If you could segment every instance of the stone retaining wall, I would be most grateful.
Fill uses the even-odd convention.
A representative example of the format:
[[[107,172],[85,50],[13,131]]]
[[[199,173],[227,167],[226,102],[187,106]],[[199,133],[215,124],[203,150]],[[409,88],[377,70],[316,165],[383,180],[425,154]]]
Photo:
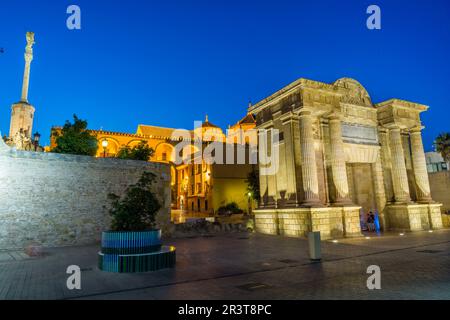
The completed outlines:
[[[82,156],[17,151],[6,146],[0,137],[0,250],[26,247],[32,244],[51,246],[78,245],[92,243],[100,238],[102,230],[108,230],[110,220],[108,212],[109,202],[106,196],[110,193],[123,194],[128,185],[135,183],[145,170],[156,174],[158,181],[155,185],[155,191],[163,206],[156,219],[163,230],[170,225],[170,167],[164,164],[114,159],[105,159]]]

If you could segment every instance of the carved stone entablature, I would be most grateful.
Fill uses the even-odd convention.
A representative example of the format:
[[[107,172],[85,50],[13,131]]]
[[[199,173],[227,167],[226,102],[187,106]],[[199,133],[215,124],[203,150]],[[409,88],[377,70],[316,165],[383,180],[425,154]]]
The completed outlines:
[[[379,145],[379,141],[378,136],[377,127],[373,126],[368,126],[357,124],[351,123],[347,123],[343,122],[342,125],[342,135],[344,142],[351,143],[373,145]]]
[[[321,107],[330,109],[334,106],[339,106],[339,101],[340,97],[336,95],[332,94],[328,92],[320,91],[306,88],[301,90],[302,102],[303,105],[311,106],[316,107]]]
[[[269,108],[275,104],[279,103],[281,99],[282,100],[292,95],[299,94],[300,90],[305,91],[319,93],[319,95],[311,98],[312,101],[320,102],[324,101],[328,98],[324,98],[320,96],[339,95],[338,87],[331,84],[300,78],[280,90],[279,90],[268,97],[253,105],[248,109],[248,112],[253,113],[257,113],[264,109]],[[306,96],[302,93],[297,102],[295,108],[297,108],[304,104],[302,100]],[[334,102],[328,102],[333,104]]]
[[[366,125],[377,125],[377,112],[375,108],[370,108],[353,105],[343,104],[341,106],[343,115],[346,121],[351,122],[360,123]]]
[[[256,114],[256,122],[257,126],[263,125],[262,124],[272,120],[273,118],[272,110],[270,109],[265,109],[267,110],[263,110],[263,111]]]
[[[294,92],[294,93],[284,98],[279,101],[279,108],[283,114],[284,113],[290,112],[302,106],[302,101],[301,96],[299,92]]]
[[[380,124],[388,128],[393,127],[397,127],[403,129],[410,129],[419,126],[421,126],[420,113],[427,110],[429,108],[424,105],[406,101],[397,99],[392,99],[387,101],[380,103],[376,105],[378,113],[378,120]]]

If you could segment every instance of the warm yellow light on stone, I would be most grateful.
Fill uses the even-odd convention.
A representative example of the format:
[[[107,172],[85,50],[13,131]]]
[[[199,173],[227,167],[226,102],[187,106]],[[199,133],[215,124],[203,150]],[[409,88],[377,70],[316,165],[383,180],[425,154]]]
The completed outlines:
[[[381,231],[400,230],[406,232],[423,230],[426,221],[432,230],[442,228],[441,204],[432,201],[429,185],[421,133],[422,127],[420,114],[429,108],[425,105],[398,99],[391,99],[377,104],[373,103],[367,91],[358,81],[348,78],[342,78],[330,84],[301,78],[255,104],[249,106],[248,112],[259,120],[256,129],[278,131],[280,135],[279,169],[275,176],[260,175],[260,193],[262,198],[258,209],[254,210],[256,230],[261,232],[287,236],[305,237],[310,232],[320,231],[322,240],[338,239],[342,237],[361,237],[360,220],[370,212],[378,214]],[[259,142],[260,151],[271,150],[271,145]]]

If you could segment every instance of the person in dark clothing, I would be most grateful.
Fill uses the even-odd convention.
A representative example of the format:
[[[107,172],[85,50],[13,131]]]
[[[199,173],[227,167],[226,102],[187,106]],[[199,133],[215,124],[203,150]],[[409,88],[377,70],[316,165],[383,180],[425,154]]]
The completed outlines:
[[[375,231],[375,216],[372,211],[370,211],[368,216],[367,221],[369,231]]]

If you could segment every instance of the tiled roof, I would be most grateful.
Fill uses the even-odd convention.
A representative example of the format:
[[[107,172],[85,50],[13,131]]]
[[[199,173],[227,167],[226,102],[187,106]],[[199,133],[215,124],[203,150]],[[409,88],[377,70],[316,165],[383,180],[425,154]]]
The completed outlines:
[[[170,138],[172,135],[173,131],[175,131],[175,129],[171,128],[160,127],[147,125],[139,125],[137,130],[137,134],[148,136],[166,137]]]

